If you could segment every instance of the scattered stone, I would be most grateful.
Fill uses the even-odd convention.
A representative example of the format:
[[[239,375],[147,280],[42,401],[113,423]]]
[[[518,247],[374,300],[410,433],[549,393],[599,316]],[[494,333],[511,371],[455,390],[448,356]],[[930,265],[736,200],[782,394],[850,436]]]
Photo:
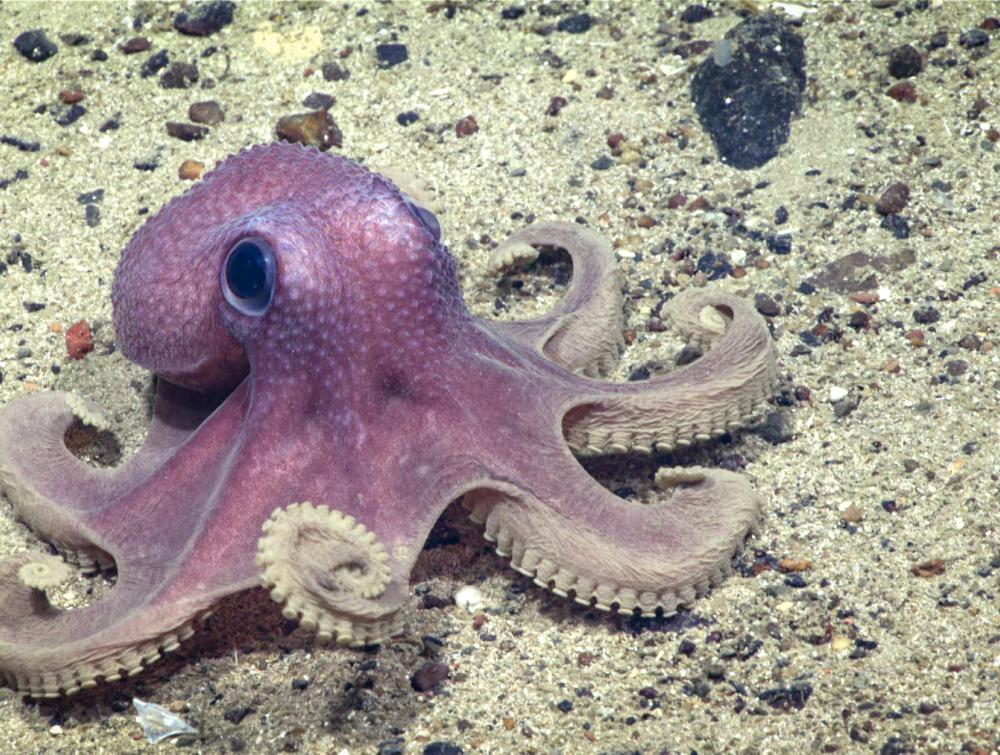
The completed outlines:
[[[199,80],[199,72],[196,64],[181,62],[176,62],[160,76],[160,86],[166,89],[185,89],[189,88]]]
[[[593,21],[591,16],[586,13],[582,13],[561,19],[556,26],[557,31],[573,34],[579,34],[584,33],[591,28]]]
[[[302,103],[304,107],[314,110],[329,110],[335,103],[335,98],[328,94],[320,92],[312,92],[304,98]]]
[[[706,20],[714,16],[714,12],[709,8],[700,4],[693,4],[684,9],[681,14],[680,18],[682,22],[693,24]]]
[[[890,52],[889,61],[889,74],[898,80],[918,75],[923,69],[923,60],[920,52],[910,45],[906,44],[895,48]]]
[[[903,182],[895,182],[885,189],[885,190],[875,204],[876,211],[883,216],[898,213],[907,205],[910,197],[910,191],[908,185]]]
[[[22,56],[31,62],[37,63],[42,62],[52,57],[58,52],[58,48],[47,36],[44,30],[39,29],[21,33],[15,38],[13,45]]]
[[[460,138],[470,136],[478,132],[479,128],[478,124],[473,115],[469,115],[457,121],[455,128],[456,135]]]
[[[922,562],[911,567],[911,573],[915,576],[922,578],[930,578],[942,575],[946,570],[946,563],[941,559],[932,559],[927,561]]]
[[[759,293],[754,296],[753,301],[754,308],[765,317],[776,317],[781,314],[781,308],[776,301],[764,293]]]
[[[327,62],[322,65],[321,71],[325,81],[344,81],[350,78],[350,71],[334,62]]]
[[[400,113],[396,116],[396,120],[399,125],[405,127],[417,122],[420,118],[419,114],[415,111],[406,111]]]
[[[333,147],[341,148],[343,135],[332,115],[327,110],[317,110],[309,112],[294,114],[280,118],[276,126],[276,133],[279,139],[290,142],[300,143],[306,146],[315,146],[322,151],[326,151]]]
[[[438,661],[427,661],[411,676],[411,687],[418,692],[431,692],[450,677],[450,670],[446,663]]]
[[[408,58],[408,50],[405,44],[397,43],[385,43],[376,46],[376,54],[379,68],[384,69],[390,68],[405,62]]]
[[[191,121],[212,126],[217,125],[224,120],[224,113],[218,102],[210,100],[191,104],[188,111],[188,116]]]
[[[201,177],[205,167],[204,163],[191,159],[187,159],[182,162],[178,172],[179,178],[183,180],[195,180]]]
[[[763,421],[758,426],[754,428],[754,432],[766,441],[776,445],[788,442],[794,437],[794,432],[791,421],[786,413],[778,411],[768,413]]]
[[[564,713],[568,713],[572,711],[574,707],[572,701],[565,699],[561,701],[556,705],[557,709]]]
[[[167,50],[161,50],[151,56],[145,61],[140,69],[140,76],[143,78],[148,78],[154,75],[164,68],[169,64],[169,54]]]
[[[940,319],[940,313],[934,306],[928,306],[914,310],[913,316],[915,321],[920,324],[932,324],[938,322]]]
[[[83,359],[89,353],[93,350],[94,346],[93,332],[89,324],[86,320],[80,320],[67,328],[64,335],[68,355],[70,359],[75,360]]]
[[[836,403],[845,399],[848,394],[848,390],[840,386],[831,386],[828,399],[830,403]]]
[[[470,613],[473,614],[480,610],[484,604],[482,593],[479,589],[471,585],[465,585],[457,590],[454,594],[453,598],[455,603],[458,607],[463,608]]]
[[[209,134],[209,128],[193,124],[174,122],[168,122],[166,125],[166,131],[169,136],[188,142],[201,140]]]
[[[916,86],[912,81],[904,80],[890,87],[886,92],[888,96],[900,102],[913,103],[917,102],[917,90]]]
[[[208,36],[219,31],[225,26],[231,24],[233,20],[236,3],[229,0],[218,0],[197,5],[191,13],[183,12],[178,13],[174,20],[174,28],[184,34],[192,36]]]
[[[246,716],[253,712],[253,708],[248,706],[237,706],[227,709],[224,713],[224,719],[234,725],[239,725]]]
[[[773,688],[759,693],[758,698],[772,707],[787,710],[794,708],[800,711],[804,708],[813,691],[812,685],[805,683],[793,683],[792,685],[782,688]]]
[[[758,168],[773,158],[789,137],[791,117],[800,110],[806,81],[804,42],[777,14],[768,13],[750,17],[728,31],[723,39],[715,45],[714,54],[700,65],[692,81],[691,94],[700,121],[711,136],[722,160],[737,169]]]
[[[423,755],[464,755],[464,751],[462,747],[453,743],[445,741],[435,741],[426,745],[422,751]]]
[[[855,504],[850,504],[845,510],[841,512],[841,517],[842,521],[852,524],[856,524],[861,522],[865,518],[865,514],[864,510]]]
[[[152,47],[151,41],[146,37],[132,37],[121,45],[119,48],[124,55],[129,55],[147,51]]]
[[[593,161],[590,165],[591,168],[596,171],[602,171],[607,170],[614,166],[614,161],[609,155],[602,155],[602,156]]]
[[[974,48],[987,45],[990,41],[989,35],[981,29],[973,28],[960,34],[959,40],[959,44],[966,48]]]

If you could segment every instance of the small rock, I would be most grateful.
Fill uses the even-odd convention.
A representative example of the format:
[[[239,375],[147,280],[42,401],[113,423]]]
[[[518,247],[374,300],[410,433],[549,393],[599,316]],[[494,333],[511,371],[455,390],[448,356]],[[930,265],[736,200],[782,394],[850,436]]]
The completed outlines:
[[[376,54],[379,68],[386,69],[390,68],[405,62],[408,58],[408,51],[405,44],[395,43],[385,43],[376,46]]]
[[[191,63],[180,62],[176,62],[166,71],[160,76],[160,86],[166,89],[185,89],[189,88],[199,80],[199,72],[197,66]]]
[[[191,104],[188,111],[188,116],[190,120],[196,123],[211,125],[217,125],[224,120],[224,113],[218,102],[214,101],[204,101]]]
[[[474,586],[467,585],[458,589],[453,596],[455,603],[458,607],[463,608],[473,615],[483,607],[483,596],[479,589]]]
[[[988,34],[983,30],[974,28],[960,34],[959,43],[962,47],[973,48],[983,46],[989,44],[990,38]]]
[[[329,81],[342,81],[350,78],[350,71],[342,67],[338,64],[334,62],[328,62],[323,64],[321,69],[324,80]]]
[[[84,358],[86,354],[92,351],[94,346],[92,329],[86,320],[80,320],[67,328],[64,335],[68,355],[70,359],[77,360]]]
[[[119,48],[124,55],[129,55],[147,51],[151,49],[152,43],[147,37],[132,37],[121,45]]]
[[[913,316],[915,321],[920,324],[932,324],[938,322],[940,319],[940,313],[934,306],[929,306],[924,308],[919,308],[914,311]]]
[[[444,663],[437,661],[427,661],[411,676],[411,687],[418,692],[431,692],[437,687],[449,678],[450,672],[449,667]]]
[[[905,80],[897,83],[890,87],[886,92],[888,96],[900,102],[913,103],[917,102],[917,90],[916,85],[911,81]]]
[[[847,397],[848,393],[847,389],[839,386],[831,386],[828,399],[830,403],[837,403],[843,400]]]
[[[932,559],[927,561],[922,562],[911,567],[911,573],[915,576],[922,578],[929,578],[942,575],[946,569],[946,563],[941,559]]]
[[[769,317],[775,317],[781,314],[780,306],[772,297],[765,293],[756,293],[754,301],[755,307],[760,314]]]
[[[44,30],[38,29],[21,33],[15,38],[13,45],[22,56],[31,62],[37,63],[42,62],[52,57],[58,52],[58,48],[47,36]]]
[[[317,110],[310,112],[294,114],[280,118],[276,126],[276,133],[279,138],[285,141],[298,143],[308,146],[315,146],[321,151],[326,151],[333,147],[341,148],[343,135],[332,115],[327,110]]]
[[[889,61],[889,72],[895,79],[902,79],[919,74],[923,68],[923,60],[919,51],[909,44],[905,44],[895,48],[890,52]]]
[[[882,216],[899,213],[907,204],[910,197],[910,191],[908,185],[902,182],[897,182],[890,185],[882,194],[875,204],[875,208]]]
[[[865,516],[865,511],[855,504],[850,504],[845,510],[841,512],[841,519],[845,522],[852,524],[856,524],[862,521]]]
[[[582,13],[561,19],[556,26],[557,31],[573,34],[579,34],[584,33],[590,29],[592,25],[592,17],[586,13]]]
[[[479,128],[477,121],[471,114],[457,121],[455,128],[456,135],[461,138],[470,136],[478,132]]]
[[[204,138],[208,135],[209,131],[208,127],[191,124],[175,122],[168,122],[166,125],[166,131],[169,136],[188,142],[200,140]]]
[[[182,12],[178,13],[174,20],[174,28],[184,34],[192,36],[208,36],[220,30],[225,26],[232,23],[236,6],[236,3],[229,0],[218,0],[214,2],[204,3],[197,5],[192,13]]]

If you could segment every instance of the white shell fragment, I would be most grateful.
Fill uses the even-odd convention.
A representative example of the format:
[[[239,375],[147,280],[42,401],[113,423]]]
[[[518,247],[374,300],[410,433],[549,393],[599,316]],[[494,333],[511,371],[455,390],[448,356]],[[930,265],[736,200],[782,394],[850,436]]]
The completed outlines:
[[[845,399],[849,392],[844,388],[840,386],[831,386],[829,394],[829,403],[837,403]]]
[[[482,593],[475,586],[467,585],[458,589],[453,596],[454,601],[459,608],[463,608],[471,614],[481,610],[484,604]]]
[[[137,698],[133,698],[132,703],[138,713],[137,718],[148,741],[155,744],[169,737],[184,734],[196,734],[197,730],[192,727],[179,717],[160,705],[145,702]]]

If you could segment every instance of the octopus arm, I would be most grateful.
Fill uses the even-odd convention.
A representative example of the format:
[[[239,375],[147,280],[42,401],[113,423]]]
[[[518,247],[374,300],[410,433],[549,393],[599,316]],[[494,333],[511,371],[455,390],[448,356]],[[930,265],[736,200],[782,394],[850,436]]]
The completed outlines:
[[[666,318],[693,344],[706,352],[701,358],[662,377],[625,384],[613,384],[575,378],[579,382],[563,416],[563,430],[571,448],[582,453],[623,453],[629,451],[668,451],[741,427],[764,406],[778,381],[776,351],[765,322],[744,299],[712,290],[688,290],[674,297],[665,310]]]
[[[569,290],[553,310],[538,318],[520,321],[488,323],[493,331],[510,340],[534,349],[562,367],[576,373],[595,377],[610,371],[617,362],[622,344],[622,279],[607,242],[594,232],[574,224],[558,222],[541,222],[523,229],[494,251],[488,263],[488,271],[495,274],[511,266],[532,261],[538,254],[536,247],[548,246],[566,250],[571,258],[573,269]]]

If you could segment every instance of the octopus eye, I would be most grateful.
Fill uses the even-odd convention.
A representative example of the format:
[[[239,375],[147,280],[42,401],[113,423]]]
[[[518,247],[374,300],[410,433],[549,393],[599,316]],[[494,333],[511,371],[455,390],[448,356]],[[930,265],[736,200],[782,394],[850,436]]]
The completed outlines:
[[[273,252],[267,241],[259,237],[250,237],[239,240],[230,250],[222,270],[221,281],[222,290],[227,302],[237,310],[246,315],[261,316],[268,310],[274,292],[276,263]]]
[[[441,230],[439,222],[434,213],[418,204],[410,198],[406,196],[405,200],[408,207],[421,222],[427,231],[431,234],[434,239],[435,243],[440,243],[441,235]]]

